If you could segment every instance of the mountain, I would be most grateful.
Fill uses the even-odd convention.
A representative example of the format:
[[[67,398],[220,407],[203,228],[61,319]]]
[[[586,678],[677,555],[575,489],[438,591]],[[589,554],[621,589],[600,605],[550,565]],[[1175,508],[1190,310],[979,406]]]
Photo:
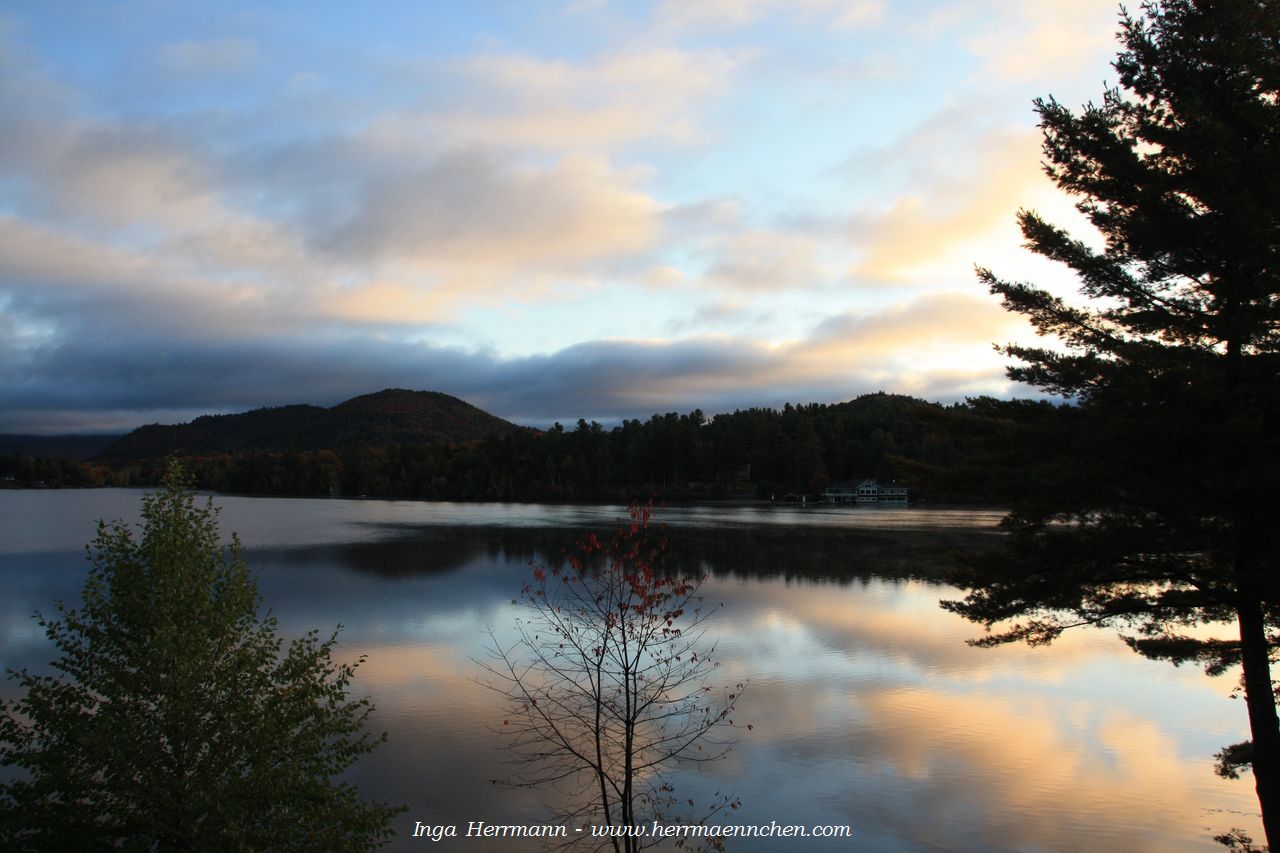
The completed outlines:
[[[141,426],[100,452],[100,459],[137,459],[156,458],[174,454],[206,454],[253,450],[304,450],[333,449],[358,445],[417,444],[470,441],[494,434],[505,435],[522,428],[449,395],[437,392],[389,389],[357,397],[330,408],[307,405],[293,405],[258,409],[238,414],[201,416],[186,424]]]
[[[0,455],[14,455],[32,458],[86,460],[93,457],[107,447],[121,438],[120,434],[72,434],[50,435],[0,434]]]

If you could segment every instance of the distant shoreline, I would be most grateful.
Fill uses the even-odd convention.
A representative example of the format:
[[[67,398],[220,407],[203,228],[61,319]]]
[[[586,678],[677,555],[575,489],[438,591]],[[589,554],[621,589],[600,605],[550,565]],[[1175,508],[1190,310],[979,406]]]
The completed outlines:
[[[655,506],[738,508],[773,508],[795,510],[811,510],[837,508],[848,511],[873,512],[893,510],[1004,510],[997,504],[974,502],[945,502],[923,501],[900,505],[861,504],[815,500],[806,502],[741,498],[732,499],[670,498],[655,496]],[[196,489],[201,496],[220,497],[330,501],[336,500],[402,502],[437,504],[512,505],[579,507],[625,507],[631,502],[616,500],[549,501],[545,500],[465,500],[424,497],[403,497],[372,495],[302,495],[278,493],[251,493]],[[145,492],[154,491],[154,486],[88,486],[84,485],[38,486],[11,485],[0,482],[0,490],[37,492],[60,491],[126,491]],[[636,498],[642,502],[648,498]]]

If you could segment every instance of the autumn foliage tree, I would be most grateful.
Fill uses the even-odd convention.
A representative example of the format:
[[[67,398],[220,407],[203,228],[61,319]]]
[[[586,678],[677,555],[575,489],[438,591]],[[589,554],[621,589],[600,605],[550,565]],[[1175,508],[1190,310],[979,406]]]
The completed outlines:
[[[555,786],[570,793],[561,818],[579,827],[585,821],[602,828],[603,837],[573,836],[627,853],[657,843],[634,830],[652,819],[705,821],[738,803],[731,796],[718,794],[699,813],[673,812],[677,799],[668,774],[677,766],[713,761],[725,755],[732,745],[717,730],[735,725],[730,716],[744,685],[715,685],[714,646],[705,642],[704,627],[710,612],[700,592],[702,579],[664,570],[665,539],[654,536],[651,505],[632,505],[629,519],[606,541],[589,533],[564,565],[532,565],[533,578],[522,589],[514,639],[502,643],[495,632],[491,660],[484,664],[490,686],[502,694],[507,707],[501,727],[517,769],[504,783],[520,787]]]

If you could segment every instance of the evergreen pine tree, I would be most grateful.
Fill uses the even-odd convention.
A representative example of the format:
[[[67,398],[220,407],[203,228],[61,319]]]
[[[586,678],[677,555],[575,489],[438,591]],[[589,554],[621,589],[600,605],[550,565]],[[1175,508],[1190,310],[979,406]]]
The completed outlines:
[[[91,566],[79,610],[57,605],[58,617],[39,621],[60,654],[52,675],[14,673],[25,693],[14,702],[0,704],[0,766],[20,771],[0,786],[0,847],[6,850],[367,850],[389,839],[388,819],[399,810],[362,800],[355,788],[334,778],[383,740],[363,730],[372,709],[368,701],[347,699],[355,666],[332,660],[337,632],[323,640],[314,631],[284,646],[274,617],[260,615],[260,597],[234,538],[230,548],[221,546],[214,507],[198,505],[177,467],[171,465],[167,488],[143,498],[141,539],[128,526],[101,524],[89,552]]]
[[[1072,401],[1062,409],[1026,402],[978,401],[975,408],[996,418],[1005,464],[1019,466],[1011,484],[1010,548],[1003,557],[967,568],[959,579],[968,596],[945,605],[992,630],[978,643],[1049,642],[1070,626],[1116,625],[1136,651],[1155,658],[1200,662],[1214,675],[1241,666],[1252,739],[1220,753],[1223,775],[1251,762],[1269,844],[1280,850],[1280,732],[1269,665],[1280,623],[1280,307],[1280,4],[1270,0],[1158,0],[1134,17],[1121,11],[1118,87],[1076,112],[1051,99],[1037,101],[1047,173],[1095,227],[1101,240],[1078,239],[1029,211],[1018,214],[1028,248],[1075,271],[1083,299],[1067,300],[1030,284],[1002,281],[985,269],[978,275],[1011,309],[1059,344],[1005,349],[1018,363],[1009,376]],[[1206,640],[1201,625],[1230,626],[1220,639]]]

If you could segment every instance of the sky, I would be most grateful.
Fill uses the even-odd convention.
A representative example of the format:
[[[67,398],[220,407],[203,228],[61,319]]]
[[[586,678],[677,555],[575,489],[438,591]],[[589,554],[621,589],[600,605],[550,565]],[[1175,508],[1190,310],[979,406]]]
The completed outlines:
[[[0,432],[101,432],[292,402],[326,405],[391,386],[447,392],[522,425],[645,417],[653,413],[840,401],[879,390],[950,403],[972,395],[1031,395],[1004,377],[1005,358],[992,345],[1035,339],[975,278],[974,265],[1068,293],[1072,279],[1022,247],[1014,215],[1027,207],[1085,237],[1083,220],[1043,174],[1033,99],[1051,95],[1072,108],[1097,99],[1111,82],[1118,7],[1112,0],[564,0],[560,2],[220,2],[31,0],[0,5]]]

